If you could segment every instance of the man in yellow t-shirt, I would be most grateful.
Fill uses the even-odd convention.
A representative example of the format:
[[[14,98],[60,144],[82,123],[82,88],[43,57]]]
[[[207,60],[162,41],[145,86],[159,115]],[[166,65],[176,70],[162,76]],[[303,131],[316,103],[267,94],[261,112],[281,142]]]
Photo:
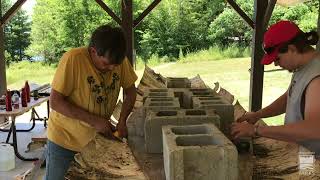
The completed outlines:
[[[132,109],[136,98],[136,91],[134,82],[138,79],[129,61],[125,58],[126,48],[126,43],[124,35],[121,29],[105,25],[96,29],[93,33],[88,47],[84,47],[72,49],[64,54],[61,59],[54,77],[52,84],[52,90],[50,100],[52,111],[49,118],[48,135],[48,144],[46,160],[46,180],[63,180],[70,163],[73,159],[76,152],[80,152],[83,147],[94,138],[97,132],[108,136],[112,136],[113,127],[110,122],[110,118],[115,107],[121,86],[124,90],[125,98],[121,112],[119,122],[116,127],[120,137],[126,137],[127,133],[126,120]]]

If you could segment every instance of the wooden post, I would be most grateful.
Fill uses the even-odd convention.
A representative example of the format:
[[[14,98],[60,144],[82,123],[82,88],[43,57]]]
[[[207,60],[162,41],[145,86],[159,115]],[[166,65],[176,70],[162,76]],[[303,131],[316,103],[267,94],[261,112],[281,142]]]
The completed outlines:
[[[125,33],[127,41],[127,56],[129,60],[132,65],[134,64],[133,59],[133,54],[134,44],[133,37],[134,39],[133,32],[133,11],[132,7],[133,5],[132,0],[122,0],[122,27]]]
[[[4,29],[1,25],[0,30],[0,96],[4,94],[7,88],[6,77],[6,67],[4,51]],[[2,17],[2,9],[1,11],[2,5],[1,0],[0,1],[0,14]]]
[[[249,107],[250,111],[256,111],[262,108],[263,83],[264,67],[260,62],[264,54],[264,53],[262,49],[264,30],[264,21],[265,13],[268,3],[268,1],[264,0],[255,0],[254,3],[254,20],[255,24],[253,38],[253,47],[251,61],[251,71],[250,88],[250,92]]]
[[[320,6],[319,4],[318,17],[318,21],[317,30],[319,37],[320,35]],[[320,40],[319,40],[316,47],[319,52],[320,50]]]

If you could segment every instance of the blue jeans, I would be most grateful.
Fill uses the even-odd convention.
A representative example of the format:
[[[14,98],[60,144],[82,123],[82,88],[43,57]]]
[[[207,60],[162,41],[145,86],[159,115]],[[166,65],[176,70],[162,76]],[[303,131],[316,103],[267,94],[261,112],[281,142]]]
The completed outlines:
[[[69,167],[70,163],[74,160],[74,156],[76,152],[66,149],[48,140],[47,143],[46,162],[46,174],[44,180],[62,180],[66,179],[64,177]]]

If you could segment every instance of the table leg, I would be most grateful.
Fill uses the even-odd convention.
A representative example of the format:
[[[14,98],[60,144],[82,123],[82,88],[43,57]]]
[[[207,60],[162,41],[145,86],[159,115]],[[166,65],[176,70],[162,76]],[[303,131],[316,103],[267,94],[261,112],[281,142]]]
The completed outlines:
[[[32,126],[28,129],[19,129],[17,130],[16,128],[16,132],[29,132],[34,129],[36,123],[34,122],[39,119],[41,118],[36,119],[35,116],[35,114],[38,115],[34,109],[33,107],[31,114]],[[11,128],[9,129],[0,129],[1,132],[7,132],[11,133],[9,132],[13,130]]]
[[[12,132],[12,129],[13,127],[11,123],[10,129],[9,129],[6,141],[6,143],[8,143]]]
[[[15,118],[13,118],[11,127],[13,135],[13,142],[12,144],[14,148],[15,155],[20,159],[24,161],[35,161],[39,159],[37,158],[26,158],[21,155],[20,154],[18,151],[18,146],[16,130],[15,123]]]

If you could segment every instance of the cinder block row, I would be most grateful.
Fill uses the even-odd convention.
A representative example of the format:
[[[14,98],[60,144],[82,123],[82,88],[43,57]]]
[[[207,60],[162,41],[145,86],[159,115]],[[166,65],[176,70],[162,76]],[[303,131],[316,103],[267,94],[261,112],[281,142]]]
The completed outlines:
[[[189,90],[188,88],[183,97],[183,101],[184,105],[185,106],[191,109],[193,108],[193,103],[192,99],[193,97],[210,98],[219,98],[219,97],[216,92],[209,88],[190,88]]]
[[[170,97],[174,97],[174,94],[172,90],[171,89],[163,88],[159,88],[155,89],[149,89],[144,93],[143,100],[143,104],[147,98],[159,98]]]
[[[148,97],[145,101],[143,108],[143,116],[145,119],[147,112],[147,111],[154,110],[176,110],[180,109],[180,106],[179,99],[174,97],[164,97],[152,98]]]
[[[221,180],[236,180],[238,177],[238,154],[234,145],[212,124],[204,124],[200,125],[178,126],[165,126],[162,128],[163,138],[163,151],[164,165],[166,180],[210,180],[214,179]]]
[[[220,127],[220,117],[212,110],[207,110],[182,109],[175,111],[170,110],[162,111],[148,111],[146,116],[144,129],[146,152],[151,153],[162,153],[162,135],[161,130],[162,126],[169,125],[190,125],[195,124],[212,123],[219,127]]]
[[[220,121],[221,129],[226,136],[229,137],[230,133],[230,127],[231,125],[234,121],[234,106],[221,98],[220,99],[206,100],[206,98],[202,97],[194,97],[192,98],[193,104],[193,108],[196,109],[208,109],[215,110],[218,115],[219,115],[221,119]]]
[[[189,88],[191,87],[191,83],[189,79],[185,77],[179,78],[171,77],[167,77],[166,83],[166,87],[169,88]]]

